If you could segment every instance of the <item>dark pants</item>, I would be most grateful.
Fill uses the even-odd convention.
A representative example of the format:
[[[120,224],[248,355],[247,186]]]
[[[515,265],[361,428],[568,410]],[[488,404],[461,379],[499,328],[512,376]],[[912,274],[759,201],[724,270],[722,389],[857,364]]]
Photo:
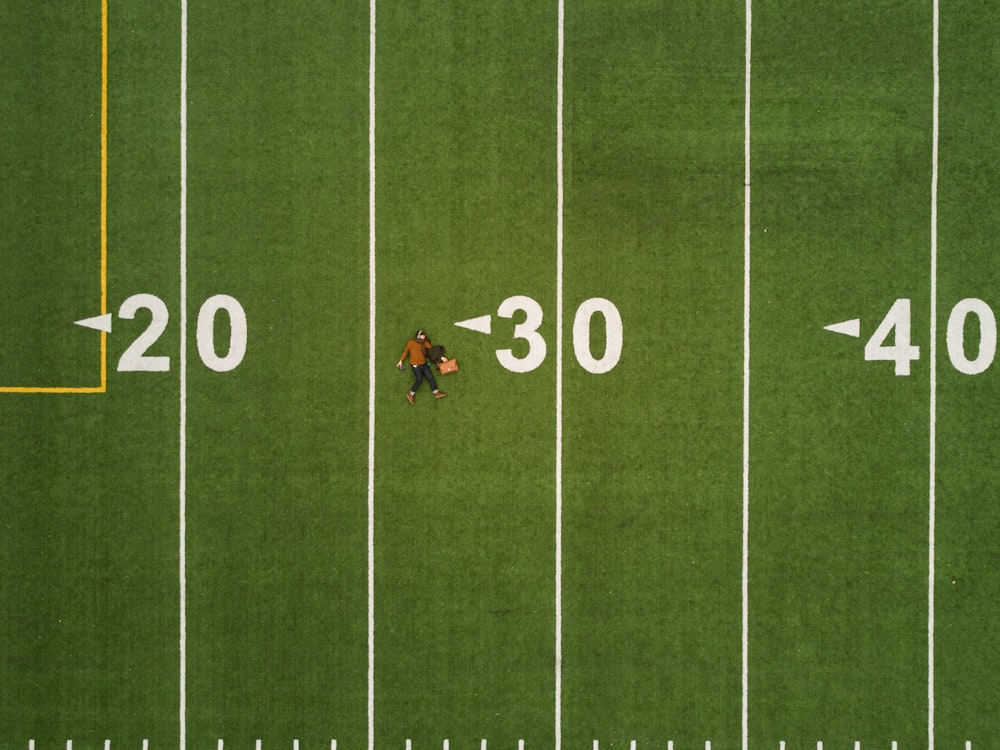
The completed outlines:
[[[436,382],[429,364],[422,365],[414,365],[412,369],[414,373],[416,381],[410,390],[410,392],[415,394],[424,379],[427,379],[433,392],[438,390]]]

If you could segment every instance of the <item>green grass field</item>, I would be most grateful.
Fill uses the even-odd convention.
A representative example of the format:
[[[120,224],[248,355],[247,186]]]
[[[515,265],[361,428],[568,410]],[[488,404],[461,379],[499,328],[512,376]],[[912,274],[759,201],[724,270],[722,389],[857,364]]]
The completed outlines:
[[[1000,120],[1000,10],[981,3],[757,0],[748,4],[704,0],[392,2],[179,3],[13,2],[0,9],[0,153],[3,157],[0,370],[0,747],[4,750],[702,750],[979,750],[1000,746],[1000,425],[997,341]],[[461,371],[438,379],[448,398],[433,401],[427,385],[407,404],[412,375],[393,366],[418,326],[457,358]],[[114,322],[108,334],[72,323],[104,314]],[[489,334],[454,324],[489,316]]]

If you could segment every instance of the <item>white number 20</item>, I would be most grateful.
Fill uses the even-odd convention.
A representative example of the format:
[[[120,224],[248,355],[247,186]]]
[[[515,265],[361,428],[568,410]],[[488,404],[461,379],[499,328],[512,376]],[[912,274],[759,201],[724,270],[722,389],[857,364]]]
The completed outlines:
[[[200,309],[197,322],[197,347],[202,360],[207,367],[218,372],[231,371],[243,361],[247,344],[247,322],[245,313],[238,300],[226,295],[215,295],[207,300]],[[155,356],[147,354],[166,330],[169,320],[168,308],[162,300],[154,295],[145,293],[131,296],[122,303],[119,310],[119,318],[133,320],[139,308],[149,310],[152,316],[149,324],[142,334],[124,351],[118,362],[117,370],[123,372],[167,372],[170,368],[170,357],[163,355]],[[226,311],[230,322],[230,333],[228,349],[223,356],[217,355],[215,347],[214,325],[216,314],[220,311]]]

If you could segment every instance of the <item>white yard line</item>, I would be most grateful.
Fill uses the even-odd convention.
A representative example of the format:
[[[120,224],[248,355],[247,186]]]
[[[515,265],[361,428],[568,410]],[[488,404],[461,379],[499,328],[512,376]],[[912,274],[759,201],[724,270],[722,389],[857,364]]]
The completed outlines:
[[[929,471],[928,578],[928,750],[934,750],[935,728],[935,578],[936,502],[936,407],[937,374],[936,362],[937,308],[937,275],[938,253],[937,243],[939,127],[939,0],[932,0],[932,68],[933,72],[932,127],[931,221],[930,256],[930,315],[929,360]]]
[[[556,151],[557,173],[556,250],[556,371],[555,520],[555,632],[554,750],[561,750],[562,695],[562,527],[563,499],[562,495],[563,421],[563,227],[564,192],[563,136],[565,21],[565,9],[564,0],[558,0],[557,63],[557,89],[556,93],[557,147]]]
[[[187,663],[186,562],[186,495],[187,407],[186,401],[187,377],[187,159],[187,54],[188,8],[187,0],[181,0],[180,114],[180,293],[179,398],[179,749],[185,750],[187,733],[186,720],[187,697],[186,692]]]
[[[749,482],[750,458],[750,325],[751,303],[750,291],[751,245],[751,148],[751,72],[752,0],[746,0],[745,11],[745,73],[744,150],[744,355],[743,369],[743,457],[742,502],[743,506],[742,557],[742,681],[741,724],[742,750],[748,750],[749,684],[749,508],[750,497]]]
[[[376,334],[376,245],[375,212],[376,183],[375,160],[375,93],[376,41],[376,0],[370,0],[369,37],[369,362],[368,447],[368,522],[367,526],[368,570],[368,639],[367,702],[368,750],[374,750],[375,692],[375,597],[375,431],[376,356],[375,352]]]

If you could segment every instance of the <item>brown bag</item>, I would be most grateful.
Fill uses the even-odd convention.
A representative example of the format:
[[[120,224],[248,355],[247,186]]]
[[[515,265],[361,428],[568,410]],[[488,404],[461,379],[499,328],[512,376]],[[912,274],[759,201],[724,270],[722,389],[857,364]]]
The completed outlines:
[[[447,374],[457,372],[459,368],[455,359],[446,359],[438,363],[438,369],[441,374]]]

